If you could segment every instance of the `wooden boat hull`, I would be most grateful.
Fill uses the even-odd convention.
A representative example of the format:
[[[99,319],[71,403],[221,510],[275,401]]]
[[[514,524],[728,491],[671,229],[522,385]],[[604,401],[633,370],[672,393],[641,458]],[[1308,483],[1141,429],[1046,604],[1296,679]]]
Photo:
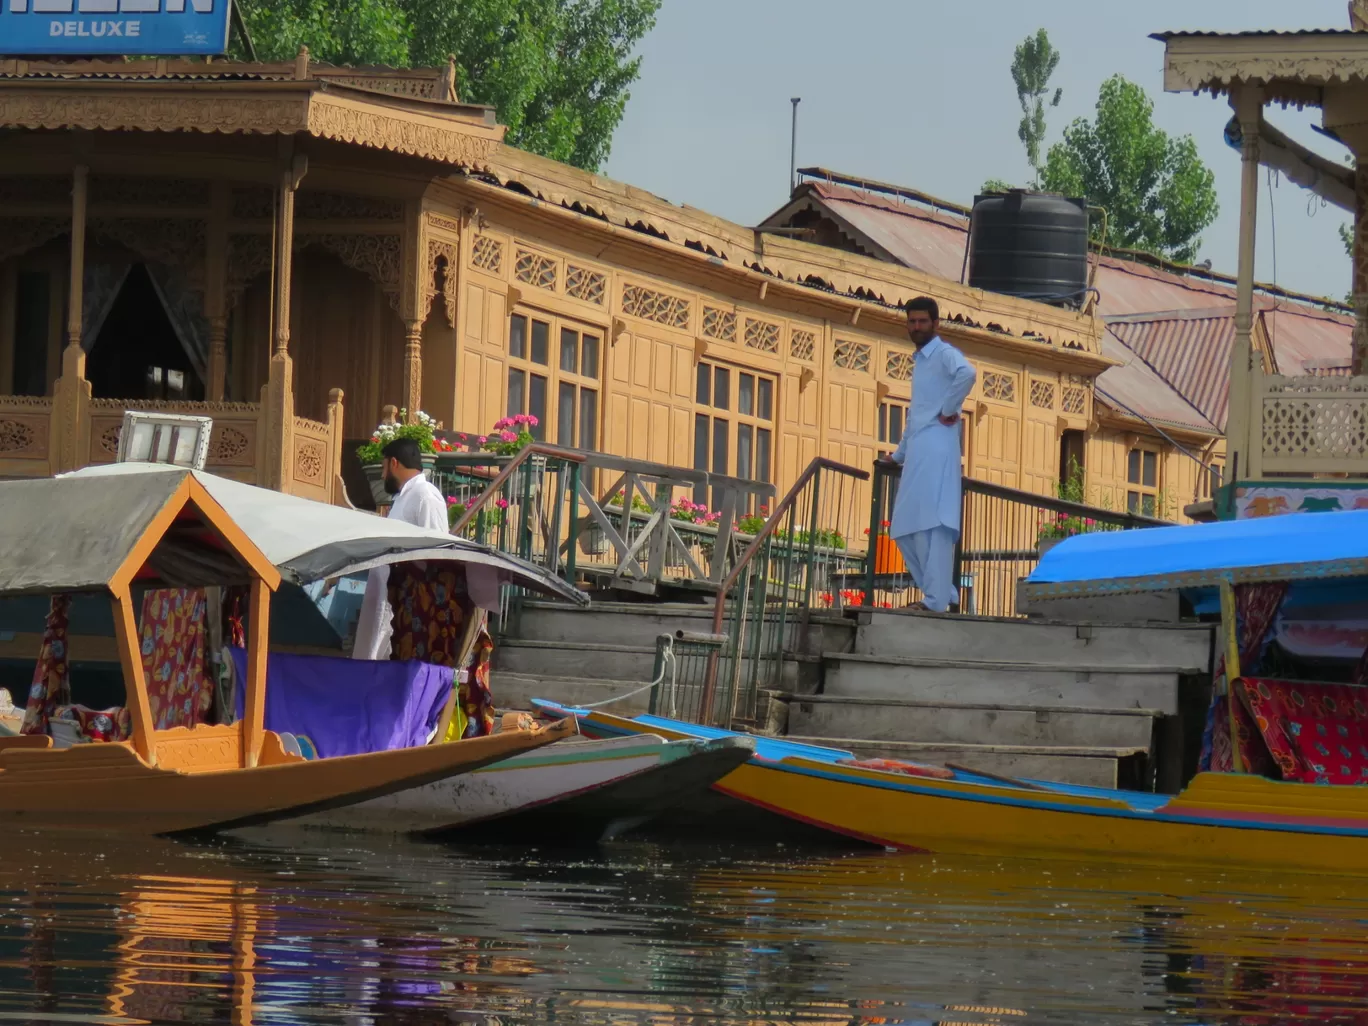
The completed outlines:
[[[513,731],[451,743],[306,762],[284,754],[275,735],[267,733],[265,757],[256,768],[192,772],[148,766],[126,743],[91,743],[58,750],[36,745],[49,739],[13,738],[0,745],[0,822],[31,827],[158,834],[207,832],[275,821],[308,812],[337,808],[473,770],[574,734],[573,719],[532,731]]]
[[[542,842],[549,838],[595,841],[640,825],[671,804],[707,787],[745,761],[753,749],[741,742],[666,741],[652,734],[603,740],[572,740],[509,758],[473,772],[422,785],[338,809],[312,813],[291,819],[291,825],[313,828],[433,835],[456,833],[464,840],[524,839],[527,828]]]
[[[842,765],[844,753],[830,749],[829,756],[766,758],[766,743],[761,741],[755,757],[716,783],[714,789],[739,801],[855,839],[897,849],[952,854],[1025,857],[1161,865],[1270,868],[1368,875],[1368,787],[1315,785],[1274,781],[1246,774],[1200,773],[1179,796],[1156,795],[1031,781],[1018,786],[963,772],[947,780]],[[583,727],[586,733],[652,731],[667,737],[691,736],[691,725],[657,720],[650,724],[592,712]],[[727,733],[697,727],[701,737]],[[792,748],[779,741],[773,753]]]

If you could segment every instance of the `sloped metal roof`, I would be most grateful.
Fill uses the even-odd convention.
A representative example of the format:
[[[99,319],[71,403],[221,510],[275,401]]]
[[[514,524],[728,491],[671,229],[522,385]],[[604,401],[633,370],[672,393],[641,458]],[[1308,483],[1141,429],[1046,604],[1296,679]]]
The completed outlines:
[[[1228,367],[1235,336],[1234,309],[1233,305],[1204,309],[1165,312],[1154,316],[1144,315],[1107,319],[1109,331],[1141,358],[1211,423],[1222,429],[1226,422],[1229,386]]]
[[[1103,336],[1101,346],[1103,354],[1121,361],[1120,365],[1109,368],[1095,380],[1098,399],[1123,415],[1136,416],[1163,426],[1179,428],[1216,436],[1223,430],[1185,398],[1134,350],[1129,347],[1109,329]]]

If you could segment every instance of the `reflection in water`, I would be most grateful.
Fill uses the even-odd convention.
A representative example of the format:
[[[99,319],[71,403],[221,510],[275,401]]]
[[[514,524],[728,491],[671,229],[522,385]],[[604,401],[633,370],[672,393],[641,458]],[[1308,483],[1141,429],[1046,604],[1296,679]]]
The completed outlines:
[[[276,835],[273,846],[39,837],[10,835],[0,865],[0,1022],[33,1016],[94,1023],[345,1023],[521,1022],[693,1024],[1056,1023],[1368,1023],[1368,903],[1351,880],[1202,875],[1147,870],[876,854],[812,857],[785,850],[694,849],[626,844],[574,856],[527,850],[476,851],[347,838],[328,848],[315,836]]]

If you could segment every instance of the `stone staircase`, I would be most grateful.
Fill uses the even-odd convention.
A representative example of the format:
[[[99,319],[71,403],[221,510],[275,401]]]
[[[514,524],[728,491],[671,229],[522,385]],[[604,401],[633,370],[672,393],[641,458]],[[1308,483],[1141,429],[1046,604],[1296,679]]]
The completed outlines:
[[[1180,710],[1180,679],[1206,672],[1210,662],[1211,629],[1202,626],[1092,624],[1039,620],[979,618],[927,613],[863,612],[851,652],[824,652],[821,692],[789,695],[788,736],[854,750],[862,755],[965,765],[989,772],[1106,786],[1139,783],[1166,725],[1174,724]]]
[[[1102,624],[877,611],[846,618],[824,615],[808,632],[808,655],[798,656],[771,722],[786,723],[788,737],[850,750],[862,756],[965,765],[986,772],[1104,786],[1141,785],[1159,748],[1181,748],[1180,681],[1209,671],[1211,628],[1171,624]],[[554,602],[530,601],[522,605],[495,654],[492,688],[501,708],[527,708],[535,696],[583,706],[628,695],[652,679],[656,636],[678,630],[705,632],[711,629],[711,605],[596,602],[585,611]],[[646,711],[650,693],[643,691],[605,708],[626,715]]]

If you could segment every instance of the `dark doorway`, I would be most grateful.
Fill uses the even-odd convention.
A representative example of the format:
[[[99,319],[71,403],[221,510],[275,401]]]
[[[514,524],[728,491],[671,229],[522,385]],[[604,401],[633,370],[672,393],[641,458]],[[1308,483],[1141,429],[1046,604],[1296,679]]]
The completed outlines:
[[[201,400],[205,390],[178,337],[144,266],[137,264],[132,266],[96,340],[87,362],[87,375],[94,397],[157,400]]]

